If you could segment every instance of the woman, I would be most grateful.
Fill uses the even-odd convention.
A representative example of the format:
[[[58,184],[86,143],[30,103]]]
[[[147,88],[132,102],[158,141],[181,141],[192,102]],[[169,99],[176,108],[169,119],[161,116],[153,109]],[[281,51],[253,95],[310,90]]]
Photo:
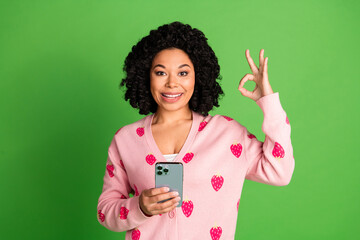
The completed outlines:
[[[134,46],[125,61],[124,70],[127,74],[119,86],[127,86],[125,97],[134,108],[138,108],[140,114],[152,114],[119,129],[115,134],[109,148],[103,190],[99,198],[97,209],[99,223],[113,231],[127,231],[125,239],[234,239],[238,209],[244,178],[271,185],[282,186],[289,184],[295,165],[290,136],[290,126],[286,113],[281,106],[278,93],[273,92],[268,80],[267,67],[268,58],[264,58],[264,49],[260,51],[259,69],[254,63],[247,49],[245,53],[253,74],[246,74],[241,80],[238,88],[242,95],[255,101],[264,113],[263,131],[266,135],[264,142],[259,141],[242,125],[230,117],[221,115],[212,116],[207,113],[215,106],[218,107],[218,98],[224,93],[216,79],[221,79],[218,61],[205,36],[200,30],[179,22],[175,22],[158,27]],[[170,192],[165,188],[155,188],[155,163],[165,161],[181,162],[183,166],[183,199],[181,207],[177,207],[180,199],[175,192]],[[256,83],[255,89],[251,92],[242,87],[249,79]],[[235,114],[239,114],[240,109],[234,104]],[[157,203],[166,199],[172,199],[162,203]]]

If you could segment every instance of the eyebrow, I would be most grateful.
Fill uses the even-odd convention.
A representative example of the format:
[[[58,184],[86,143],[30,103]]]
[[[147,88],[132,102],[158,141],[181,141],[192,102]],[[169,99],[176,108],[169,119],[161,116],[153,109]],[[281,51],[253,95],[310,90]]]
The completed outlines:
[[[160,64],[158,64],[154,66],[153,69],[158,66],[164,68],[166,67]],[[191,68],[188,64],[183,64],[178,67],[179,68],[183,68],[181,67],[187,66]]]

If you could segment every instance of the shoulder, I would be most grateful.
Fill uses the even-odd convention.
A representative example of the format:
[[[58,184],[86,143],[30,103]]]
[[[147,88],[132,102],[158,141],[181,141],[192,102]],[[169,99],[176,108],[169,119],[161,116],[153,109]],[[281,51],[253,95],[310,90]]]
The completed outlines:
[[[236,120],[230,116],[221,114],[217,114],[213,116],[209,114],[208,116],[204,118],[200,125],[200,129],[203,129],[208,128],[208,130],[215,131],[221,131],[219,132],[228,131],[236,131],[236,132],[240,131],[244,131],[244,126]]]
[[[222,119],[222,118],[226,119],[227,122],[228,120],[228,124],[226,125],[228,130],[234,132],[238,132],[242,133],[248,137],[248,138],[252,139],[257,137],[251,133],[248,129],[248,128],[235,119],[225,115],[219,115],[219,117],[217,118]],[[222,120],[223,122],[225,121],[223,120]]]

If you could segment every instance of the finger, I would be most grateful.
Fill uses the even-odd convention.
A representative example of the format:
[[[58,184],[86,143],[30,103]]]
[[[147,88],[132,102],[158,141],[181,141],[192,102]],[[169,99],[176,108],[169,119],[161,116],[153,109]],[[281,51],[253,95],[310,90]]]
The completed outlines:
[[[177,204],[176,205],[174,204],[175,205],[171,205],[168,207],[160,210],[156,210],[152,211],[153,215],[162,214],[169,212],[174,209],[176,208]]]
[[[169,188],[165,187],[160,187],[162,188],[152,188],[144,191],[147,191],[145,192],[147,197],[150,197],[158,195],[164,193],[166,193],[170,190],[166,190]]]
[[[174,209],[179,203],[178,201],[167,201],[165,205],[165,203],[159,204],[157,204],[156,209],[155,209],[152,211],[156,213],[156,214],[160,214],[168,212]]]
[[[250,97],[252,96],[252,92],[249,91],[243,87],[244,83],[249,80],[253,80],[254,78],[254,76],[250,74],[248,74],[241,80],[238,90],[239,88],[239,90],[243,96]]]
[[[174,198],[169,200],[165,202],[156,204],[156,209],[161,210],[165,209],[174,205],[176,205],[177,206],[180,200],[180,197],[176,197]]]
[[[158,198],[156,197],[150,197],[152,198],[148,198],[144,204],[145,207],[147,211],[152,213],[153,215],[154,213],[154,211],[158,211],[162,210],[179,202],[180,201],[180,197],[175,197],[162,199],[160,200],[155,198]],[[158,202],[162,200],[166,200],[165,202]]]
[[[239,89],[242,95],[246,97],[250,97],[251,96],[251,92],[244,88],[240,88],[242,89]]]
[[[164,193],[151,197],[150,201],[153,203],[157,203],[164,200],[171,199],[178,196],[179,195],[174,192],[169,192],[171,193]]]
[[[263,75],[266,75],[267,77],[268,65],[268,57],[266,57],[264,63],[265,61],[264,66]]]
[[[158,203],[150,204],[148,206],[148,210],[153,214],[155,214],[159,212],[159,211],[163,211],[165,209],[173,207],[174,205],[177,206],[179,202],[180,198],[181,197],[177,197],[169,200],[162,203]]]
[[[258,69],[256,65],[250,55],[249,50],[248,48],[245,53],[246,55],[246,57],[250,66],[251,69],[254,74],[258,72]]]
[[[262,49],[260,51],[259,58],[259,62],[260,68],[259,66],[259,70],[261,73],[264,67],[264,49]]]
[[[240,83],[238,89],[240,90],[248,80],[253,81],[255,79],[254,75],[250,74],[246,74],[240,81]]]

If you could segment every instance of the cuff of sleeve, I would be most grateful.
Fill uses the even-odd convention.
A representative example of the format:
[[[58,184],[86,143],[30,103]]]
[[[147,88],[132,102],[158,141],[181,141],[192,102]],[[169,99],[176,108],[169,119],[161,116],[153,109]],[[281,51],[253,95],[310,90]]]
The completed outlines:
[[[146,216],[142,211],[140,208],[139,201],[139,196],[133,196],[134,199],[133,204],[136,204],[136,206],[132,206],[134,210],[135,208],[135,213],[134,215],[135,221],[139,222],[143,222],[148,219],[152,217],[153,216]]]
[[[256,101],[256,104],[262,109],[264,116],[264,118],[271,118],[271,119],[275,118],[279,118],[284,112],[284,111],[281,105],[279,97],[279,92],[274,92],[276,93],[269,94],[265,96],[262,97]]]

